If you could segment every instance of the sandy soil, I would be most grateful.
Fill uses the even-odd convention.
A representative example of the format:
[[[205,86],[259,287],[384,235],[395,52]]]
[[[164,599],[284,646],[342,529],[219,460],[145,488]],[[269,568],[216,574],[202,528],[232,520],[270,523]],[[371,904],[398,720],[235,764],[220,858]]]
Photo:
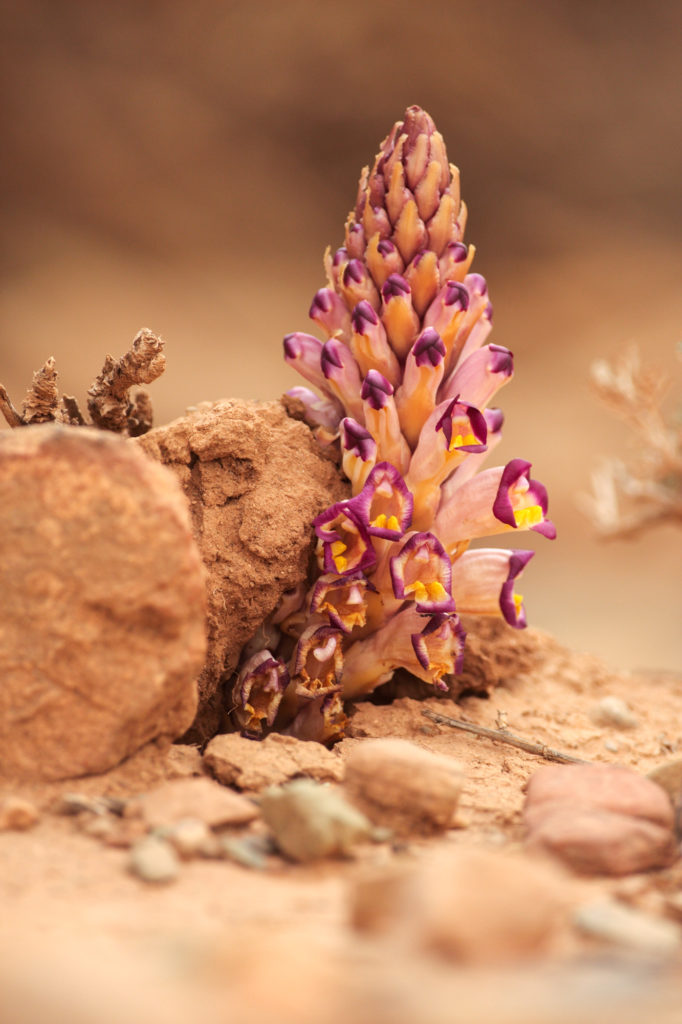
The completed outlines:
[[[451,845],[510,851],[520,847],[523,835],[520,817],[525,782],[542,761],[519,750],[433,724],[421,714],[424,706],[494,728],[504,725],[513,732],[595,762],[625,764],[644,772],[679,755],[680,678],[665,674],[629,674],[610,669],[595,658],[574,656],[544,634],[531,634],[539,655],[534,669],[518,674],[513,671],[488,699],[397,699],[390,705],[357,704],[340,756],[368,737],[398,736],[457,759],[466,777],[456,828],[436,839],[362,846],[353,859],[300,867],[273,855],[264,871],[253,871],[228,862],[194,860],[185,864],[177,881],[161,888],[134,879],[127,870],[128,850],[107,847],[50,810],[60,791],[127,795],[147,789],[164,773],[162,755],[148,751],[105,776],[23,791],[43,808],[40,821],[30,832],[0,832],[0,992],[4,992],[3,1020],[8,1024],[50,1020],[113,1022],[135,1019],[175,1022],[186,1019],[254,1021],[372,1020],[394,1024],[449,1021],[456,1005],[461,1017],[499,1024],[534,1021],[675,1020],[680,968],[582,938],[571,924],[571,911],[598,896],[611,895],[661,918],[673,913],[667,900],[682,889],[680,862],[669,869],[625,879],[583,879],[566,872],[556,877],[567,912],[543,955],[502,968],[481,955],[473,965],[459,966],[353,930],[350,907],[356,883],[369,869],[384,871],[418,861],[430,847]],[[628,732],[594,725],[588,713],[598,699],[610,693],[625,699],[639,725]]]

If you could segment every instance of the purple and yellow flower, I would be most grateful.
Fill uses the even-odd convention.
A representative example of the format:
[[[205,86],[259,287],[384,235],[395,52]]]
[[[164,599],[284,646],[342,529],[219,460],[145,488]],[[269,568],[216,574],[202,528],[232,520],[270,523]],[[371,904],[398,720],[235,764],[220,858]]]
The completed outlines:
[[[313,298],[309,315],[327,340],[298,332],[284,338],[285,358],[321,395],[301,387],[288,393],[300,399],[317,438],[332,454],[337,448],[354,496],[330,507],[314,519],[319,570],[302,589],[291,592],[271,618],[274,641],[258,663],[249,657],[241,671],[240,723],[254,721],[245,704],[251,693],[268,693],[261,730],[272,727],[272,700],[279,700],[275,726],[304,739],[332,740],[342,734],[343,700],[370,692],[401,668],[441,689],[461,666],[465,638],[458,614],[499,615],[515,628],[526,626],[525,608],[515,585],[533,552],[495,548],[470,548],[471,540],[525,528],[553,538],[545,487],[530,477],[531,464],[517,458],[500,467],[483,468],[502,437],[503,414],[489,404],[514,373],[512,352],[488,341],[494,314],[485,279],[471,269],[475,249],[462,241],[468,213],[460,198],[459,170],[448,162],[444,142],[428,113],[411,106],[383,141],[374,163],[361,174],[356,203],[346,222],[344,244],[323,258],[328,283]],[[282,697],[284,670],[291,678]]]
[[[283,662],[273,656],[269,650],[263,650],[251,656],[242,666],[232,692],[232,713],[240,728],[246,733],[253,735],[261,735],[266,727],[272,726],[278,711],[285,690],[289,682],[289,672]]]
[[[448,551],[453,551],[459,541],[495,535],[509,530],[528,529],[535,531],[552,540],[557,535],[554,525],[547,517],[548,502],[546,489],[540,482],[529,478],[531,464],[521,459],[513,459],[505,466],[482,471],[463,483],[442,501],[434,521],[434,529]]]
[[[370,569],[376,563],[376,557],[366,525],[348,500],[334,504],[315,518],[313,525],[322,547],[322,564],[326,573],[335,573],[339,575],[350,575]]]

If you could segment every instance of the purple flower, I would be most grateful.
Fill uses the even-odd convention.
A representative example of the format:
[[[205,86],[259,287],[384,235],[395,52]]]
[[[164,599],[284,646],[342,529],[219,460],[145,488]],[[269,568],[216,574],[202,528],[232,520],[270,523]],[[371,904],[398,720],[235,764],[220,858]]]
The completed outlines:
[[[402,668],[439,689],[444,689],[444,677],[458,671],[461,663],[464,640],[464,633],[456,615],[438,615],[426,620],[413,603],[409,604],[367,637],[350,644],[345,654],[342,681],[343,695],[349,699],[369,692],[390,679],[397,668]]]
[[[343,471],[351,482],[354,495],[360,491],[376,461],[377,455],[377,443],[367,429],[355,420],[347,416],[340,422],[340,434]]]
[[[361,421],[364,415],[360,393],[362,388],[360,370],[348,346],[337,340],[332,338],[322,346],[320,354],[320,365],[327,387],[343,405],[348,414]]]
[[[328,337],[336,337],[348,342],[350,335],[350,315],[346,305],[338,294],[332,289],[328,287],[318,290],[313,298],[309,313],[309,317],[323,328]]]
[[[471,353],[460,363],[441,388],[438,396],[440,401],[457,396],[462,400],[482,409],[486,406],[500,388],[510,381],[513,371],[513,355],[510,350],[500,346],[490,344]]]
[[[527,477],[532,464],[520,459],[514,459],[504,467],[496,467],[479,473],[448,492],[444,489],[433,528],[451,554],[461,541],[493,535],[513,529],[531,529],[551,539],[556,536],[555,526],[547,519],[547,492],[542,484]]]
[[[370,303],[363,301],[356,306],[352,315],[352,333],[350,346],[362,374],[366,374],[371,370],[378,371],[395,386],[401,380],[401,369],[397,358],[389,344],[384,327]]]
[[[412,449],[416,446],[423,426],[436,404],[438,389],[443,377],[445,353],[445,347],[437,331],[431,327],[425,329],[417,338],[406,359],[403,381],[396,394],[396,404],[402,431]]]
[[[394,596],[398,600],[414,599],[418,612],[427,613],[455,612],[455,603],[452,598],[451,581],[451,563],[442,545],[436,536],[427,532],[413,534],[405,542],[398,553],[390,561],[390,572]]]
[[[404,277],[398,274],[391,274],[382,286],[382,305],[381,318],[391,345],[398,359],[404,359],[412,344],[419,330],[419,320],[412,303],[410,285]]]
[[[401,473],[405,472],[410,460],[410,451],[409,446],[402,433],[392,385],[382,374],[375,370],[370,370],[366,376],[362,386],[361,396],[364,404],[364,422],[377,444],[377,455],[380,460],[392,463]]]
[[[373,467],[362,490],[350,503],[367,528],[367,532],[372,536],[393,540],[399,540],[412,523],[413,499],[402,477],[393,465],[387,462],[381,462]]]
[[[348,501],[335,503],[314,519],[315,532],[322,543],[322,553],[324,572],[347,576],[366,570],[375,564],[376,558],[366,526]]]
[[[342,634],[331,626],[312,624],[301,633],[293,658],[291,677],[297,696],[305,698],[319,697],[337,690],[343,663],[341,640]]]
[[[265,726],[272,726],[281,703],[283,694],[289,682],[289,673],[283,662],[273,656],[269,650],[262,650],[249,658],[242,666],[232,692],[233,707],[232,712],[237,723],[244,732],[260,736]]]
[[[534,555],[533,551],[479,548],[467,550],[453,563],[452,580],[453,595],[460,614],[501,616],[514,628],[526,627],[526,615],[522,596],[514,592],[514,583]]]
[[[331,626],[345,633],[351,632],[353,628],[364,626],[366,618],[365,592],[367,588],[367,580],[360,574],[340,577],[334,574],[326,574],[318,578],[313,587],[309,611],[313,615],[326,615]]]

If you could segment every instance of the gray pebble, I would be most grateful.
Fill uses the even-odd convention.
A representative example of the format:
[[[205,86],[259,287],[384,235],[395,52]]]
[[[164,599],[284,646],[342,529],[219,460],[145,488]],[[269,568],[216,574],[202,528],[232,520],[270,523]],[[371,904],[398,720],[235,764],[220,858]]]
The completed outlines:
[[[638,910],[624,906],[614,901],[602,901],[583,905],[574,914],[574,925],[583,933],[619,946],[655,955],[665,956],[677,953],[682,945],[682,930],[673,922],[657,918]]]
[[[373,830],[367,818],[345,800],[341,794],[327,786],[305,779],[300,779],[280,787],[270,787],[261,795],[260,807],[263,818],[273,832],[279,849],[293,860],[305,862],[337,855],[348,855],[355,843],[369,837]]]
[[[129,865],[131,872],[146,882],[159,883],[167,883],[176,879],[180,870],[180,862],[177,854],[171,845],[165,840],[157,836],[148,836],[135,844],[131,850]]]

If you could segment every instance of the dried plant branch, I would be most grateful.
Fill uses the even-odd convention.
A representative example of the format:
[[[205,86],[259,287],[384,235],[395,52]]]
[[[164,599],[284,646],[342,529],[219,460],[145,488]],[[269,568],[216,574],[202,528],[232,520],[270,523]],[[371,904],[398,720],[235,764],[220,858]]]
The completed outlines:
[[[525,740],[510,733],[505,730],[494,730],[468,722],[452,718],[435,712],[428,708],[424,708],[421,713],[426,717],[438,723],[506,744],[552,761],[571,764],[585,764],[589,762],[558,751],[546,745]]]
[[[24,424],[43,423],[55,420],[59,401],[59,395],[56,381],[58,376],[54,358],[50,357],[40,369],[34,373],[32,383],[22,403],[22,419]]]
[[[59,395],[54,357],[50,357],[41,369],[34,373],[32,384],[23,400],[21,413],[13,404],[4,386],[0,383],[0,412],[11,428],[54,421],[74,426],[92,425],[133,437],[141,436],[151,428],[153,420],[152,402],[147,391],[141,390],[131,397],[130,390],[135,386],[150,383],[161,375],[165,367],[164,341],[148,329],[142,329],[135,338],[129,351],[118,361],[107,355],[103,369],[89,390],[88,406],[92,423],[84,416],[75,397],[67,395]]]
[[[148,329],[142,329],[134,339],[131,349],[120,359],[115,361],[107,354],[103,369],[88,391],[88,410],[93,422],[97,427],[117,432],[133,433],[131,425],[137,434],[144,433],[144,429],[138,429],[150,410],[144,412],[130,399],[129,392],[132,386],[151,383],[161,375],[165,367],[165,356],[163,352],[163,341]],[[142,420],[138,417],[137,412],[141,414]]]
[[[0,411],[10,427],[15,428],[19,426],[25,425],[25,421],[13,404],[8,394],[4,385],[0,384]]]
[[[602,535],[609,538],[621,538],[633,536],[655,524],[666,522],[682,523],[682,428],[664,417],[661,406],[670,385],[668,377],[642,367],[637,349],[631,346],[612,367],[602,359],[592,366],[592,381],[599,398],[636,433],[639,455],[630,466],[617,459],[604,459],[592,475],[592,494],[583,496],[581,504],[586,513],[595,521]]]

